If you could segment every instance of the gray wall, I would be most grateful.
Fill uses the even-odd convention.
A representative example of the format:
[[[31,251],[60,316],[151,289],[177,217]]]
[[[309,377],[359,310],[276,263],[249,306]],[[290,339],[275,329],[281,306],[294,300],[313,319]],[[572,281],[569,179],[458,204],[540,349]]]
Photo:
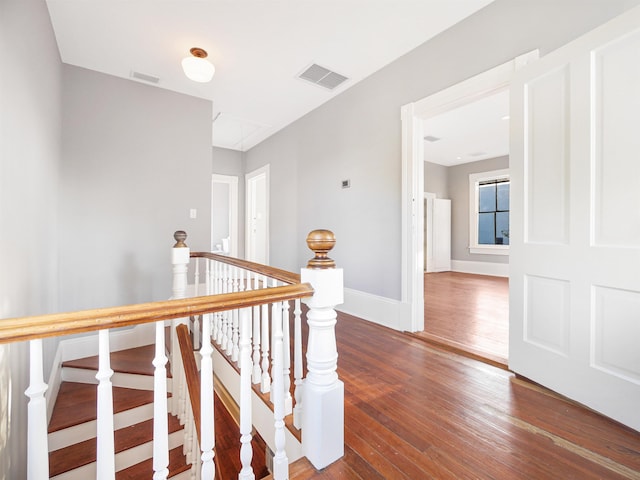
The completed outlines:
[[[238,151],[216,147],[212,147],[212,169],[214,174],[228,175],[238,177],[238,249],[239,247],[238,256],[244,259],[245,223],[245,163],[244,154]]]
[[[0,318],[23,316],[57,311],[57,281],[58,275],[57,248],[58,172],[60,159],[61,81],[61,65],[46,6],[43,0],[1,0],[0,6]],[[26,479],[26,413],[27,397],[23,394],[27,386],[28,364],[26,342],[0,347],[0,479]],[[45,341],[45,371],[48,372],[57,341]],[[11,404],[9,409],[9,391],[11,391]],[[7,424],[8,414],[12,424]]]
[[[60,260],[61,308],[71,310],[167,299],[171,293],[170,249],[173,243],[173,232],[179,229],[188,231],[187,244],[194,250],[208,250],[210,240],[211,130],[211,102],[72,66],[65,66],[63,73],[63,157],[61,173]],[[198,219],[189,219],[190,208],[197,208]]]
[[[448,167],[430,162],[425,162],[424,167],[424,192],[435,193],[437,198],[442,198],[444,199],[449,198],[448,185]]]
[[[303,240],[311,228],[331,228],[337,235],[337,244],[332,255],[345,271],[345,287],[399,300],[401,285],[401,140],[400,107],[429,95],[537,48],[545,54],[640,2],[619,0],[497,0],[484,9],[390,64],[250,150],[247,155],[247,170],[269,163],[271,167],[271,257],[274,264],[295,270],[309,258]],[[352,188],[345,190],[340,189],[340,180],[351,178]]]
[[[508,263],[510,257],[501,255],[491,255],[469,254],[469,174],[478,173],[509,168],[509,156],[501,157],[448,167],[448,187],[449,197],[452,201],[452,245],[451,254],[452,260],[489,262],[494,263]]]

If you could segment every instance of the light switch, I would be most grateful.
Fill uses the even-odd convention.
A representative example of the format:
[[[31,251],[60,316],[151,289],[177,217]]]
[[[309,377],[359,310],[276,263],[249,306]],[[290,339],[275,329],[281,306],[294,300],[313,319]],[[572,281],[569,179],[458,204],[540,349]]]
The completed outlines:
[[[190,218],[192,219],[196,219],[197,217],[197,210],[195,208],[191,208],[193,209],[190,209]]]

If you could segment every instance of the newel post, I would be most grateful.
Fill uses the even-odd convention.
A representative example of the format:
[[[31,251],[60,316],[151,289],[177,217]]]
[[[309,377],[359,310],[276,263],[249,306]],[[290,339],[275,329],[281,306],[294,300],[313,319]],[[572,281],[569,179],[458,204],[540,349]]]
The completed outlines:
[[[184,242],[188,235],[183,231],[176,231],[174,234],[174,238],[176,242],[172,249],[173,280],[172,299],[180,299],[186,297],[187,283],[187,270],[190,258],[190,249]]]
[[[343,270],[335,267],[335,262],[326,255],[335,245],[335,235],[327,230],[313,230],[307,237],[307,244],[315,253],[315,257],[309,261],[306,268],[301,269],[301,282],[310,283],[314,289],[313,297],[303,300],[309,308],[307,316],[309,328],[307,352],[307,366],[308,372],[303,384],[302,438],[303,453],[317,469],[324,468],[344,455],[344,386],[337,374],[337,353],[335,329],[337,315],[333,307],[343,303]]]

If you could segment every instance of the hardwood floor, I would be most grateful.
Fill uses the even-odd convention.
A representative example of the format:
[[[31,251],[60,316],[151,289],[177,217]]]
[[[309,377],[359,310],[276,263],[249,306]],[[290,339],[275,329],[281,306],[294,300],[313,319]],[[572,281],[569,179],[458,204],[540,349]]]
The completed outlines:
[[[337,333],[340,377],[345,385],[345,457],[317,473],[305,461],[293,467],[291,478],[306,479],[550,479],[640,479],[640,434],[528,382],[518,379],[510,372],[431,346],[408,335],[371,324],[347,315],[339,314]]]
[[[508,355],[508,278],[466,274],[455,272],[425,273],[424,280],[425,314],[425,330],[416,334],[421,339],[450,348],[455,351],[465,352],[476,358],[483,358],[498,366],[506,367]]]

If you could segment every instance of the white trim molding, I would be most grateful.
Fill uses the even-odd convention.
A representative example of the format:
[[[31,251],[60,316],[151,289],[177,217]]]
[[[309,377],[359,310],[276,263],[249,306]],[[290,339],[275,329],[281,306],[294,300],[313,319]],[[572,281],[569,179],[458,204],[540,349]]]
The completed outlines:
[[[484,262],[476,261],[471,261],[451,260],[452,267],[452,271],[456,272],[483,275],[505,277],[509,277],[509,264],[503,263]]]

